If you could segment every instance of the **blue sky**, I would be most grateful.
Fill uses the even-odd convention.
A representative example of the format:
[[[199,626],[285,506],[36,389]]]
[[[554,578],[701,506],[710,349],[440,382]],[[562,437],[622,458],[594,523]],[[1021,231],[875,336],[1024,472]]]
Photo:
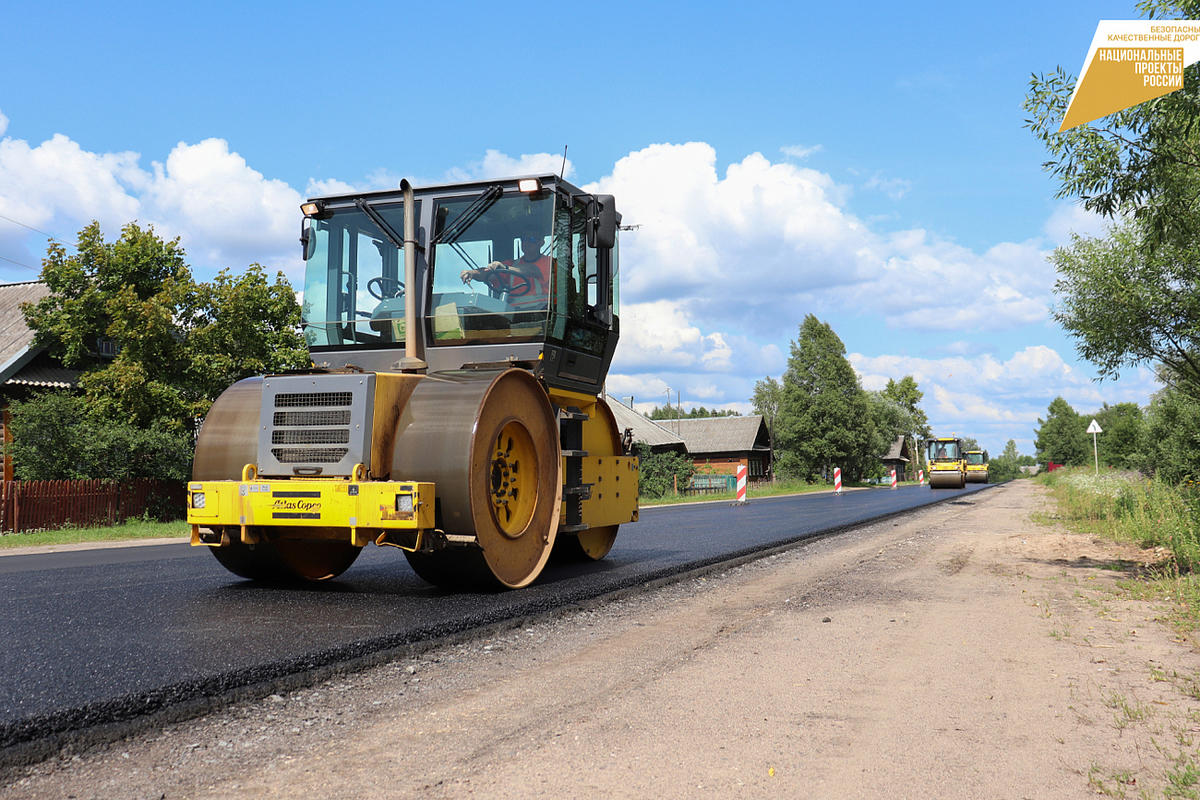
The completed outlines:
[[[0,281],[35,277],[46,239],[10,220],[68,239],[92,217],[111,235],[134,217],[182,240],[200,277],[257,261],[300,279],[297,206],[302,196],[348,187],[372,187],[557,168],[567,144],[570,180],[614,193],[626,222],[642,225],[622,239],[622,336],[608,389],[647,408],[679,389],[684,404],[746,409],[756,379],[784,371],[789,344],[807,312],[826,320],[841,337],[867,388],[913,373],[926,393],[924,406],[937,430],[974,436],[995,452],[1011,437],[1029,453],[1038,417],[1059,393],[1083,413],[1120,400],[1146,402],[1155,385],[1146,369],[1100,384],[1049,316],[1054,275],[1044,256],[1072,231],[1099,232],[1099,222],[1053,196],[1056,188],[1040,169],[1045,153],[1022,126],[1021,103],[1031,74],[1063,66],[1077,73],[1099,19],[1135,19],[1132,1],[905,8],[879,3],[854,7],[789,3],[521,4],[265,3],[215,3],[201,9],[147,4],[28,6],[0,32],[6,79],[0,89],[0,217]]]

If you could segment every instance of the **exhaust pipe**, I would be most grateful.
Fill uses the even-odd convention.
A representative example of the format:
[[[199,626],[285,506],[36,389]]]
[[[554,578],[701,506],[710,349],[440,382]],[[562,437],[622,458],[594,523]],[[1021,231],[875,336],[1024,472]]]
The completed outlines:
[[[425,372],[428,366],[424,358],[424,340],[420,334],[421,326],[417,316],[416,269],[416,236],[415,205],[413,188],[407,179],[402,179],[400,185],[403,194],[404,216],[405,292],[405,354],[398,364],[401,371],[408,372]]]

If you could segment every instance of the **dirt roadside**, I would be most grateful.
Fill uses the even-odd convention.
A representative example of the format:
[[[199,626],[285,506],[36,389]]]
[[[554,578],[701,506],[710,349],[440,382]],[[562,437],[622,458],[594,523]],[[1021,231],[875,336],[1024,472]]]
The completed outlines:
[[[1032,523],[1029,514],[1045,503],[1039,486],[1022,481],[860,529],[702,579],[696,579],[342,678],[302,691],[233,707],[221,713],[10,774],[0,798],[599,797],[874,797],[987,798],[1160,797],[1200,775],[1200,653],[1159,621],[1163,608],[1114,596],[1118,560],[1137,561],[1138,552]]]

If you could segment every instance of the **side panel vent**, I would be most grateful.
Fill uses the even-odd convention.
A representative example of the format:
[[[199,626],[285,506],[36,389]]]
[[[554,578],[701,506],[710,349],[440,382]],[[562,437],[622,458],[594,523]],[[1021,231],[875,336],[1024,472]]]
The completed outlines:
[[[330,476],[350,475],[356,463],[368,464],[374,393],[374,374],[351,374],[280,376],[265,378],[258,450],[258,473],[265,476],[317,475]]]

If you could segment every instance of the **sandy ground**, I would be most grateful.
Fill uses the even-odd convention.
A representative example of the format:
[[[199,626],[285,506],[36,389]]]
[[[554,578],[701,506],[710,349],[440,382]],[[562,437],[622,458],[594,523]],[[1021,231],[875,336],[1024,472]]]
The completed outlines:
[[[1163,605],[1120,598],[1117,567],[1152,555],[1060,531],[1029,520],[1045,503],[1038,486],[1020,481],[896,520],[872,525],[740,567],[425,654],[78,754],[70,753],[9,775],[0,798],[601,797],[1046,798],[1159,796],[1200,776],[1200,653],[1163,622]]]

